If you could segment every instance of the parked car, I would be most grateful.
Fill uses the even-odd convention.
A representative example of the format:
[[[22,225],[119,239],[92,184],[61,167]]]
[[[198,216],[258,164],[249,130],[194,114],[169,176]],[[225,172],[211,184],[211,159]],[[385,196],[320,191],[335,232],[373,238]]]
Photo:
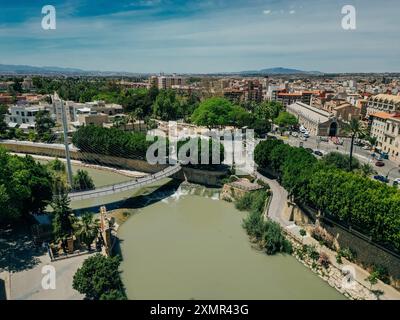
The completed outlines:
[[[307,131],[306,130],[303,134],[305,138],[309,138],[309,132]]]
[[[325,142],[329,142],[329,138],[327,137],[320,137],[320,141]]]
[[[389,179],[384,176],[380,175],[376,175],[375,174],[374,179],[380,181],[384,183],[388,183],[389,181]]]
[[[364,150],[371,150],[371,147],[367,145],[365,145],[361,148]]]
[[[291,133],[293,137],[298,137],[298,133],[294,131]]]
[[[385,159],[389,159],[389,154],[385,152],[381,152],[380,157],[380,158]]]
[[[323,152],[322,152],[319,150],[314,150],[314,154],[318,156],[322,156],[321,157],[324,155]]]
[[[394,186],[400,186],[400,178],[396,178],[395,180],[394,178],[393,185]]]
[[[383,161],[379,161],[379,160],[374,164],[379,167],[383,167],[385,165]]]

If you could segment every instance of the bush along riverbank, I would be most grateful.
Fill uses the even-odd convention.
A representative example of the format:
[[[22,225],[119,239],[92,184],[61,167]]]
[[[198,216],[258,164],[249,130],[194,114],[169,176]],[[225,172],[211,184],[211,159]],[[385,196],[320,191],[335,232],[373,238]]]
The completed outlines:
[[[300,237],[293,234],[288,230],[284,229],[276,222],[269,219],[265,219],[264,213],[270,200],[271,194],[267,187],[264,189],[245,193],[242,197],[235,199],[235,205],[238,210],[250,212],[243,220],[243,226],[249,236],[254,248],[265,251],[266,254],[271,255],[278,253],[285,253],[290,254],[334,288],[346,297],[353,300],[375,300],[380,298],[382,292],[378,290],[374,290],[372,282],[366,279],[371,284],[370,288],[354,279],[354,275],[350,262],[345,261],[337,262],[335,258],[335,252],[322,245],[316,240],[308,236],[305,242],[305,237],[308,233],[303,229],[300,230]],[[345,267],[340,265],[345,262]]]
[[[269,192],[263,189],[251,192],[248,192],[236,201],[235,205],[238,210],[245,211],[249,211],[247,217],[243,219],[243,227],[247,232],[252,243],[256,245],[260,249],[264,250],[269,256],[278,253],[292,253],[292,245],[284,236],[281,226],[277,223],[270,220],[264,220],[263,214],[267,201],[270,196]]]

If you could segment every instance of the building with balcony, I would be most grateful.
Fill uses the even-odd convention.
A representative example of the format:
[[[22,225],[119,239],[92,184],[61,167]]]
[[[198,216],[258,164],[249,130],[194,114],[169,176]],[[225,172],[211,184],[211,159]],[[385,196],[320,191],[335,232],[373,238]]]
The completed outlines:
[[[392,113],[399,112],[400,112],[400,96],[398,95],[382,94],[377,94],[379,95],[372,96],[368,98],[367,109],[367,116],[380,112]]]
[[[377,138],[377,147],[382,151],[388,153],[389,159],[394,161],[400,164],[400,112],[396,113],[378,112],[370,115],[371,122],[370,129],[370,135]]]
[[[30,129],[34,129],[36,124],[36,114],[40,111],[51,112],[51,106],[49,105],[25,106],[27,105],[14,105],[9,107],[8,112],[5,116],[5,121],[10,128],[15,128],[17,127],[25,131],[29,131]]]

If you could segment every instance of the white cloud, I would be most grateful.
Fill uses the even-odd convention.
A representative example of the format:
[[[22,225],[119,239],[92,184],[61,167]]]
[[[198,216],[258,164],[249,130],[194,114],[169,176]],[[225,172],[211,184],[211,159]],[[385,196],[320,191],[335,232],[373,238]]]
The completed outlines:
[[[295,14],[297,12],[295,10],[291,10],[290,9],[289,14]]]
[[[268,15],[273,11],[270,10],[263,10],[263,14]]]

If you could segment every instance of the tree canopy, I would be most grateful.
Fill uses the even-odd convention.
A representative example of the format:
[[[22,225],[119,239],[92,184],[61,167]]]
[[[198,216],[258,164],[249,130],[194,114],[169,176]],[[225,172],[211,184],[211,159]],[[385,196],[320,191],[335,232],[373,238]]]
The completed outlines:
[[[30,213],[38,213],[43,211],[46,206],[48,201],[52,199],[52,177],[45,167],[29,156],[23,157],[9,155],[4,148],[0,147],[0,224],[3,223],[15,222],[19,219],[26,217]]]
[[[200,126],[205,126],[211,129],[214,128],[219,128],[223,126],[232,125],[237,127],[243,124],[243,120],[247,115],[247,113],[242,107],[233,105],[229,100],[222,98],[217,98],[216,97],[207,99],[201,103],[194,111],[191,118],[194,123]]]
[[[400,192],[395,188],[373,180],[356,172],[347,172],[331,165],[327,166],[324,160],[318,160],[303,149],[289,146],[275,140],[267,140],[258,144],[255,150],[255,161],[260,167],[276,173],[282,184],[297,201],[319,210],[324,214],[344,223],[348,224],[369,236],[375,241],[400,250]]]
[[[91,300],[126,300],[126,297],[123,285],[120,276],[119,267],[121,260],[119,256],[111,257],[106,257],[100,254],[93,255],[95,256],[90,257],[84,261],[82,267],[78,269],[73,278],[73,288],[82,294],[84,294],[86,299]]]

